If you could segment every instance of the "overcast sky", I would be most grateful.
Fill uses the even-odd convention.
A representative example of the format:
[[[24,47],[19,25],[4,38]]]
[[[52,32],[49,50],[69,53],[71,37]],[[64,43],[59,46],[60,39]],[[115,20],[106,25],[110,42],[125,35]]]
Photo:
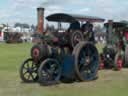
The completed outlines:
[[[44,7],[46,8],[45,15],[45,16],[52,13],[61,12],[70,13],[86,15],[98,16],[106,19],[123,20],[128,20],[128,0],[0,0],[0,23],[7,23],[12,24],[16,22],[28,23],[33,24],[31,23],[36,24],[37,22],[36,8],[40,6]]]

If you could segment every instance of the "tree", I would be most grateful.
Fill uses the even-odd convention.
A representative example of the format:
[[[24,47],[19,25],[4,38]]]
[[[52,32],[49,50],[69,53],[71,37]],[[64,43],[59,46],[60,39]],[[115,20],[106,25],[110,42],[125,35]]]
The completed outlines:
[[[20,23],[15,23],[14,25],[15,29],[17,27],[22,27],[22,24]]]
[[[30,25],[25,23],[21,25],[23,26],[21,27],[26,28],[31,28],[28,26]]]
[[[36,25],[35,27],[32,23],[31,28],[32,33],[33,32],[36,32]]]
[[[17,27],[26,28],[30,28],[29,24],[25,23],[15,23],[14,27],[16,28]]]
[[[128,21],[124,20],[120,21],[121,22],[127,24],[128,24]]]
[[[14,24],[15,29],[16,27],[20,27],[21,30],[19,31],[23,32],[25,29],[26,28],[30,29],[28,28],[30,28],[29,24],[25,23],[20,23],[18,22]]]

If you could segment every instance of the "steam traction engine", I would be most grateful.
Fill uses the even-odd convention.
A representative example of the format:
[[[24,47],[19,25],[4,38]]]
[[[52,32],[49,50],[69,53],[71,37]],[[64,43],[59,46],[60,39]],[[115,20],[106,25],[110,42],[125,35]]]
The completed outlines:
[[[23,62],[20,69],[20,75],[21,79],[25,82],[31,82],[38,81],[42,84],[44,85],[48,85],[58,83],[58,81],[66,82],[81,81],[88,81],[93,80],[97,78],[97,73],[99,65],[99,57],[97,49],[93,43],[94,42],[89,41],[89,40],[85,42],[85,38],[83,33],[80,28],[79,21],[85,21],[89,20],[96,21],[104,21],[103,19],[97,18],[80,17],[67,14],[61,13],[53,14],[45,18],[49,21],[71,23],[72,26],[67,30],[63,31],[62,30],[60,31],[61,28],[57,28],[60,29],[53,32],[49,32],[47,29],[47,32],[43,32],[43,27],[42,29],[43,23],[43,10],[45,9],[39,8],[38,9],[38,15],[41,20],[38,21],[38,32],[43,33],[43,34],[37,36],[38,38],[36,44],[32,47],[31,52],[31,58]]]
[[[101,64],[103,64],[105,68],[114,68],[116,70],[121,70],[122,67],[124,67],[128,66],[128,50],[127,52],[128,48],[127,46],[128,42],[127,44],[128,40],[128,36],[127,25],[125,23],[119,22],[115,22],[109,21],[109,22],[105,24],[105,26],[107,30],[107,43],[105,47],[103,49],[103,53],[101,55]]]

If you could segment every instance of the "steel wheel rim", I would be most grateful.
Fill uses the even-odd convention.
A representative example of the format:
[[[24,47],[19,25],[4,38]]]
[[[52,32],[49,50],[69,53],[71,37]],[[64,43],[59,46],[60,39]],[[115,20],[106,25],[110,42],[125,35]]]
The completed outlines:
[[[73,47],[78,44],[78,43],[84,39],[82,33],[79,33],[79,30],[77,33],[77,31],[73,34],[72,38],[72,42],[71,40],[72,44],[72,48]]]
[[[61,69],[60,65],[58,61],[53,59],[47,59],[47,60],[43,62],[41,68],[40,66],[40,71],[39,71],[41,79],[41,82],[47,82],[48,83],[56,81],[60,79],[61,73]]]
[[[79,43],[81,39],[81,35],[79,34],[75,34],[77,35],[74,35],[73,39],[72,43],[73,41],[73,46],[74,46],[78,43]]]
[[[76,45],[81,47],[76,47],[76,49],[77,51],[78,49],[77,54],[74,49],[73,55],[74,53],[75,55],[76,53],[75,61],[75,68],[76,74],[79,80],[82,81],[88,81],[96,79],[97,73],[99,66],[99,56],[98,52],[96,48],[92,43],[88,43],[82,42],[83,43]],[[91,51],[94,55],[92,57],[92,61],[91,59],[89,64],[85,64],[84,63],[84,68],[83,66],[81,67],[83,71],[81,71],[80,66],[83,65],[81,62],[83,61],[79,59],[81,58],[82,59],[80,55],[82,54],[80,53],[84,53],[87,54],[87,50],[88,50],[92,49],[91,50],[93,49],[93,51]],[[90,48],[86,47],[88,46],[92,46]],[[82,58],[87,59],[85,57]],[[84,72],[84,70],[86,71],[88,72]],[[81,45],[83,46],[80,46]],[[89,49],[86,49],[87,48]]]
[[[27,60],[22,64],[21,68],[21,72],[20,75],[21,73],[21,77],[24,81],[28,82],[31,82],[36,81],[38,77],[37,72],[38,68],[34,62],[33,63],[33,59],[29,59]]]

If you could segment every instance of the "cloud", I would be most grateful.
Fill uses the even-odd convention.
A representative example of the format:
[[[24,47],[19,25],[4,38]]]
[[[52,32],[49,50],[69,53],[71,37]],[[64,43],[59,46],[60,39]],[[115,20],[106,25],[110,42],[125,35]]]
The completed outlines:
[[[89,13],[92,14],[93,12],[93,15],[96,15],[101,16],[107,19],[121,20],[124,19],[124,16],[127,21],[128,17],[127,10],[128,8],[128,1],[126,0],[117,0],[119,1],[115,0],[95,0],[94,4],[92,3],[89,4],[94,7],[90,8],[92,9],[92,13]],[[127,17],[125,16],[124,15],[124,14],[127,15]]]
[[[46,16],[53,13],[59,13],[64,12],[64,9],[62,7],[53,5],[53,6],[46,7],[48,8],[45,10],[45,16]]]
[[[128,20],[128,15],[127,11],[128,7],[128,1],[126,0],[91,0],[8,0],[8,4],[2,9],[1,8],[0,14],[1,14],[0,18],[4,18],[1,20],[5,21],[3,20],[7,21],[8,20],[12,22],[17,20],[23,22],[23,21],[25,22],[36,23],[37,19],[36,12],[36,8],[40,6],[45,8],[45,16],[49,15],[50,14],[59,12],[72,13],[76,14],[74,13],[85,15],[90,15],[104,17],[102,18],[109,19],[120,20],[124,19]],[[11,20],[12,19],[14,20]]]
[[[39,5],[41,6],[46,7],[53,5],[66,5],[67,3],[71,4],[75,1],[73,0],[46,0],[42,1],[43,2]]]
[[[22,8],[31,8],[39,6],[39,4],[43,1],[39,0],[14,0],[16,1],[12,0],[9,0],[9,3],[14,5],[12,7],[13,9]]]
[[[36,9],[38,5],[39,7],[39,3],[40,5],[42,1],[40,0],[8,0],[8,1],[5,6],[6,7],[3,7],[0,11],[1,16],[0,17],[4,18],[0,21],[2,22],[6,22],[13,23],[17,20],[18,23],[20,21],[21,22],[36,23]]]
[[[91,11],[91,9],[89,8],[82,8],[84,9],[80,9],[79,12],[79,13],[83,13]]]

